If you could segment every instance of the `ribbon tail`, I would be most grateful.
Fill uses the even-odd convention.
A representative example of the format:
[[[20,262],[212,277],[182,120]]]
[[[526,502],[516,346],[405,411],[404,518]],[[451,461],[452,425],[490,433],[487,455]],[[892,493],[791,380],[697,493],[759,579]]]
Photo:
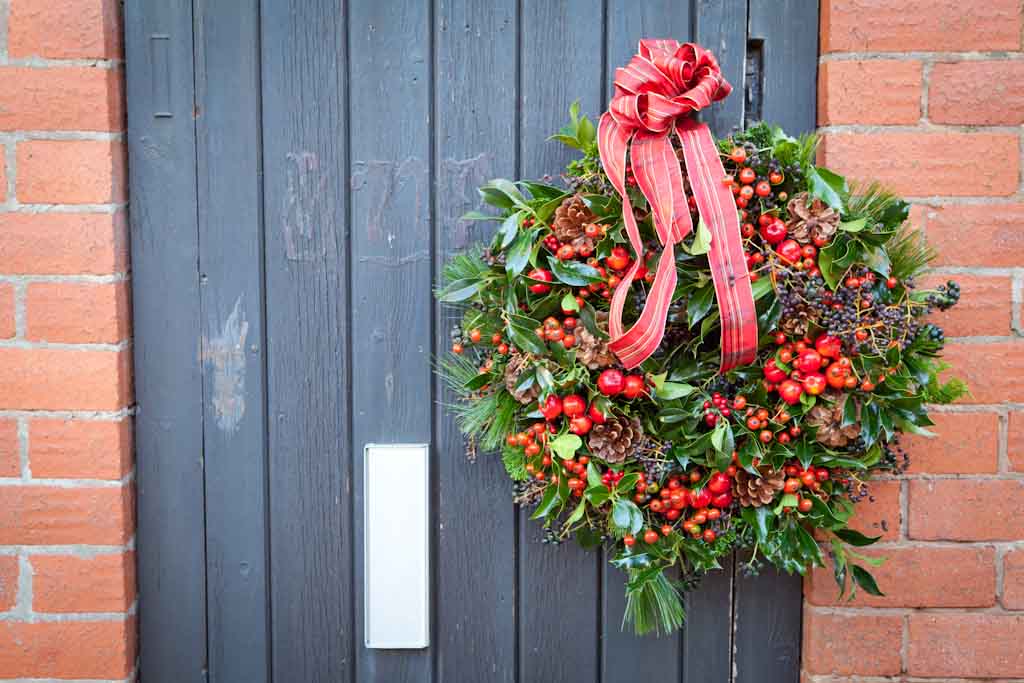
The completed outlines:
[[[708,257],[715,287],[721,322],[721,373],[737,366],[752,363],[756,356],[758,331],[756,313],[749,273],[743,251],[738,214],[732,194],[721,181],[726,174],[708,125],[686,119],[678,123],[676,130],[683,148],[686,170],[699,212],[712,237]]]
[[[693,229],[684,189],[683,178],[679,162],[669,136],[638,132],[634,138],[630,152],[633,171],[640,189],[651,205],[656,229],[662,244],[677,243]]]

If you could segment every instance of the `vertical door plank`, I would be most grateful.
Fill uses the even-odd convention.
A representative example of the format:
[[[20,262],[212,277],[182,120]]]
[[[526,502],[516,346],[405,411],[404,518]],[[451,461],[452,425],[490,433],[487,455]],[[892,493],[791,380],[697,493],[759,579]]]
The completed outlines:
[[[696,590],[689,592],[686,599],[687,623],[684,629],[683,676],[683,683],[729,683],[731,679],[732,649],[731,632],[732,604],[734,595],[733,584],[733,572],[734,556],[730,555],[721,559],[722,569],[707,573]]]
[[[260,97],[258,0],[245,0],[232,6],[202,1],[196,3],[197,157],[201,299],[203,332],[200,353],[203,370],[206,489],[208,624],[210,682],[218,683],[242,680],[258,683],[268,680],[265,501],[265,440],[263,364],[261,186],[259,173]]]
[[[202,376],[196,359],[201,331],[196,213],[195,130],[193,115],[193,23],[190,3],[131,2],[125,9],[125,49],[130,58],[127,67],[129,166],[132,197],[131,228],[135,381],[139,567],[141,668],[147,680],[156,683],[201,683],[206,669],[206,609],[204,541]]]
[[[352,510],[349,347],[347,210],[348,192],[346,133],[346,22],[341,4],[328,0],[263,1],[261,8],[267,365],[270,508],[270,566],[273,680],[282,681],[354,681],[354,646],[352,588]]]
[[[679,634],[635,636],[628,625],[623,631],[626,574],[607,564],[607,556],[603,556],[601,569],[603,604],[602,680],[610,682],[655,677],[661,680],[679,680],[683,637]],[[639,41],[644,38],[672,38],[684,43],[690,40],[693,21],[690,2],[675,2],[671,0],[609,0],[607,8],[606,83],[606,96],[610,98],[616,68],[625,66],[636,52]],[[595,115],[602,113],[608,102],[602,102]]]
[[[432,442],[433,386],[431,367],[433,302],[430,168],[431,92],[431,15],[428,3],[388,3],[377,0],[352,1],[349,26],[350,54],[350,114],[352,254],[351,291],[351,332],[353,363],[353,451],[358,454],[367,442]],[[399,682],[430,681],[432,664],[429,650],[369,650],[363,647],[363,560],[359,551],[355,567],[356,588],[357,680]],[[355,471],[356,548],[362,549],[362,460],[357,456]],[[396,501],[401,501],[401,482],[396,482]]]
[[[521,176],[534,179],[551,173],[556,178],[572,155],[567,147],[545,140],[568,120],[568,107],[578,97],[581,109],[593,118],[604,109],[600,76],[605,57],[601,31],[602,3],[598,0],[568,0],[562,3],[545,0],[523,0],[521,11]],[[600,653],[600,556],[580,549],[574,541],[557,547],[541,545],[542,530],[538,523],[529,519],[529,510],[520,511],[519,606],[520,610],[520,681],[593,681],[599,679]]]
[[[747,44],[747,0],[695,0],[695,41],[713,51],[726,78],[733,87],[733,93],[724,100],[714,103],[708,112],[701,114],[702,120],[709,124],[716,136],[724,137],[744,124],[744,79]]]
[[[467,463],[462,438],[445,407],[453,398],[435,378],[439,399],[434,411],[437,473],[436,638],[434,645],[438,681],[514,682],[515,678],[516,615],[515,608],[515,565],[516,531],[515,509],[508,497],[509,483],[497,453],[480,453],[475,463]],[[475,188],[492,177],[513,178],[516,170],[517,137],[516,120],[516,1],[485,3],[468,0],[438,0],[433,30],[436,48],[434,105],[436,114],[434,174],[436,178],[435,273],[449,256],[491,236],[494,224],[459,220],[466,211],[482,208]],[[449,332],[460,316],[448,307],[435,305],[436,353],[444,353],[451,342]]]
[[[812,0],[786,0],[782,2],[750,0],[749,32],[751,39],[763,40],[763,94],[762,109],[764,121],[783,126],[791,135],[813,130],[816,120],[816,95],[818,3]],[[796,680],[799,674],[801,624],[801,580],[799,576],[788,576],[769,568],[757,576],[747,577],[737,571],[735,607],[735,682],[740,683],[771,683]]]
[[[812,130],[816,124],[818,39],[818,0],[750,0],[749,31],[751,38],[763,40],[763,63],[762,116],[765,121],[782,126],[790,135]]]

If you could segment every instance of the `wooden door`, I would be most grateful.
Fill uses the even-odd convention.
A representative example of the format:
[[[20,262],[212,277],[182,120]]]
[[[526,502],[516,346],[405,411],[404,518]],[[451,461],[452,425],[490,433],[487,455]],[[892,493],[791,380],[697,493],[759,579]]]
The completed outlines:
[[[458,218],[478,205],[475,187],[487,178],[556,174],[568,156],[545,137],[562,124],[572,99],[594,116],[607,104],[613,68],[626,62],[640,37],[692,38],[714,50],[737,91],[710,114],[718,134],[761,116],[796,132],[814,128],[818,6],[810,0],[197,0],[137,0],[126,4],[138,453],[141,674],[145,683],[441,682],[658,681],[768,683],[798,680],[801,581],[772,574],[749,578],[730,565],[689,596],[687,629],[676,636],[638,639],[621,631],[622,577],[597,554],[539,544],[540,530],[512,506],[502,466],[492,457],[468,464],[431,365],[432,353],[445,347],[449,319],[430,294],[440,265],[449,254],[487,236],[482,228]],[[361,450],[367,442],[429,442],[432,446],[432,647],[414,652],[363,648]]]

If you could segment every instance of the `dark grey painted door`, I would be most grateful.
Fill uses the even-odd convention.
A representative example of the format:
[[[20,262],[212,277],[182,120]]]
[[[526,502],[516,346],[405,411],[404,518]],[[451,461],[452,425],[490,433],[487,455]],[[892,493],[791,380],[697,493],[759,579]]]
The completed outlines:
[[[141,665],[145,683],[213,681],[217,683],[575,681],[795,682],[799,670],[800,581],[771,574],[750,578],[729,566],[689,597],[687,629],[675,637],[637,639],[620,631],[623,579],[597,555],[540,545],[538,529],[511,505],[501,466],[488,457],[468,465],[459,437],[440,405],[445,397],[431,370],[431,354],[445,343],[446,314],[430,297],[436,273],[445,256],[487,235],[458,217],[476,206],[475,186],[489,177],[557,173],[567,155],[544,138],[562,123],[571,99],[596,116],[608,99],[611,75],[645,35],[696,40],[715,50],[737,92],[710,115],[719,133],[759,115],[799,132],[814,127],[818,4],[810,0],[192,0],[136,0],[126,4],[137,376]],[[433,446],[432,647],[418,652],[363,648],[361,448],[371,442],[431,442]]]

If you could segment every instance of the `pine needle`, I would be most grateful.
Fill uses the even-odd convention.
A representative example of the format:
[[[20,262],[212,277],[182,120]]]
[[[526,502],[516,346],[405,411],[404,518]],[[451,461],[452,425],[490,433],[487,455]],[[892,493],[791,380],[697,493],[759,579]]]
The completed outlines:
[[[927,270],[929,264],[936,256],[936,251],[927,244],[922,233],[905,225],[889,242],[886,247],[891,265],[891,274],[898,279],[902,280],[919,275]]]
[[[885,223],[886,215],[901,199],[877,182],[872,182],[865,184],[858,184],[853,187],[847,202],[847,214],[852,217],[859,218],[866,218],[869,224]]]
[[[640,570],[630,570],[626,591],[626,604],[622,628],[629,622],[637,635],[643,635],[653,632],[660,634],[673,632],[682,627],[685,621],[685,612],[679,590],[670,580],[661,569],[648,568]]]

